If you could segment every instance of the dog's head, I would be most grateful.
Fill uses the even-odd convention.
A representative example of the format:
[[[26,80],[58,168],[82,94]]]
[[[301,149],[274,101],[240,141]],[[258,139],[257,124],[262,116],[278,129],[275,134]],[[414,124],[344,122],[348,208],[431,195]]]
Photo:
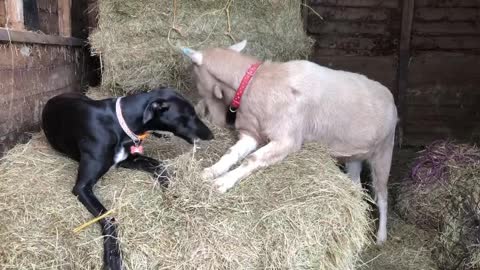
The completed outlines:
[[[206,140],[210,140],[214,137],[212,132],[200,119],[196,113],[192,104],[177,92],[170,88],[158,88],[160,89],[155,89],[150,92],[151,96],[144,110],[143,117],[143,123],[149,130],[166,131],[171,132],[175,135],[185,140],[190,143],[192,143],[197,139]]]

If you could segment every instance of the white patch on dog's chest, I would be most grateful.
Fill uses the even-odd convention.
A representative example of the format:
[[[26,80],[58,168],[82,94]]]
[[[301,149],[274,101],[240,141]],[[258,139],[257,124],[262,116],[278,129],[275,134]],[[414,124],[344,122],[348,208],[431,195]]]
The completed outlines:
[[[114,156],[114,163],[115,165],[122,161],[123,161],[128,157],[128,153],[126,152],[124,147],[120,147],[120,148],[116,153]]]

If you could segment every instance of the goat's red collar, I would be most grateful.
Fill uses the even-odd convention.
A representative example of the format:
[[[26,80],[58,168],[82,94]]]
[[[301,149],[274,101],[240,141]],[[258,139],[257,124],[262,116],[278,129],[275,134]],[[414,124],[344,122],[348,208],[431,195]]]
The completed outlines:
[[[258,68],[262,63],[257,63],[250,65],[250,66],[247,71],[243,77],[239,86],[237,90],[236,91],[235,95],[230,104],[229,108],[231,112],[235,112],[240,106],[241,98],[245,91],[251,79],[252,79],[256,72]]]

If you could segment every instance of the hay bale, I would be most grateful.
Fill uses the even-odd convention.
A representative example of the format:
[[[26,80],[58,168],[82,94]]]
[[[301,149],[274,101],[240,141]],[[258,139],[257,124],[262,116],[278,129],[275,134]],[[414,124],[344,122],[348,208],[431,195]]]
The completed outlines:
[[[188,83],[190,76],[187,68],[190,63],[182,56],[178,48],[182,46],[201,48],[212,46],[227,46],[244,39],[250,40],[245,51],[264,59],[285,60],[305,58],[309,55],[313,40],[304,32],[300,9],[301,9],[301,0],[272,0],[250,1],[216,0],[182,1],[160,0],[101,0],[99,4],[99,19],[98,28],[90,39],[95,52],[101,55],[103,62],[103,89],[120,89],[120,93],[145,88],[155,87],[161,84],[169,84],[183,90],[189,89]]]
[[[449,141],[438,141],[428,146],[413,164],[411,173],[399,189],[398,201],[396,206],[402,216],[409,221],[424,229],[435,231],[437,235],[434,243],[433,258],[441,269],[475,269],[479,267],[477,258],[480,254],[480,186],[477,181],[480,177],[480,151],[477,147],[466,144],[459,144]]]
[[[463,168],[468,168],[480,162],[480,151],[477,147],[466,144],[457,144],[451,141],[436,141],[426,147],[426,149],[420,152],[418,158],[413,162],[411,171],[405,178],[404,183],[400,185],[398,193],[398,201],[396,206],[400,214],[408,221],[424,229],[437,229],[440,225],[446,209],[446,202],[445,198],[452,192],[453,176],[456,169]]]
[[[442,222],[439,229],[439,233],[435,241],[433,253],[433,257],[437,259],[437,264],[443,269],[480,269],[480,263],[477,258],[480,258],[480,186],[479,182],[480,176],[480,163],[463,168],[459,167],[451,169],[448,195],[444,198],[445,202],[444,216],[442,216]]]
[[[200,180],[198,176],[203,165],[212,163],[226,149],[233,139],[232,134],[224,130],[215,130],[216,142],[203,146],[194,153],[187,147],[179,147],[179,141],[161,142],[148,142],[155,144],[146,147],[149,155],[156,157],[171,156],[170,168],[177,173],[168,190],[160,191],[149,174],[123,169],[110,170],[96,186],[96,193],[106,206],[114,210],[119,223],[121,243],[128,269],[352,269],[357,262],[358,254],[367,241],[369,222],[366,214],[368,206],[361,191],[350,182],[321,147],[312,145],[278,165],[269,168],[252,176],[230,192],[223,195],[216,193],[210,184]],[[90,215],[71,193],[75,179],[77,163],[52,151],[42,134],[36,134],[29,143],[17,146],[7,153],[0,164],[0,266],[17,269],[32,268],[99,269],[102,261],[102,242],[98,226],[91,226],[77,235],[71,230],[90,219]],[[188,150],[178,156],[178,148]]]

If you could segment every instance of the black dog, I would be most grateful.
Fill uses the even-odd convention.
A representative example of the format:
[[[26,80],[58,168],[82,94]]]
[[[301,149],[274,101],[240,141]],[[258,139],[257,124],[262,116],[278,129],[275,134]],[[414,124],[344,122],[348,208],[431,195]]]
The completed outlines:
[[[142,155],[141,134],[151,131],[168,131],[192,144],[197,139],[208,140],[213,139],[213,134],[205,124],[198,118],[192,105],[188,101],[173,90],[168,88],[160,88],[144,93],[118,98],[99,100],[94,100],[79,94],[61,94],[49,100],[43,109],[42,118],[42,126],[49,143],[57,150],[79,162],[77,180],[72,192],[87,209],[96,217],[101,215],[107,211],[94,194],[92,190],[97,181],[114,165],[133,169],[142,170],[155,174],[159,174],[159,180],[162,185],[166,185],[168,181],[164,166],[159,161]],[[120,249],[117,242],[117,236],[116,225],[113,218],[105,218],[100,221],[104,238],[104,264],[109,269],[121,269],[122,265]]]

